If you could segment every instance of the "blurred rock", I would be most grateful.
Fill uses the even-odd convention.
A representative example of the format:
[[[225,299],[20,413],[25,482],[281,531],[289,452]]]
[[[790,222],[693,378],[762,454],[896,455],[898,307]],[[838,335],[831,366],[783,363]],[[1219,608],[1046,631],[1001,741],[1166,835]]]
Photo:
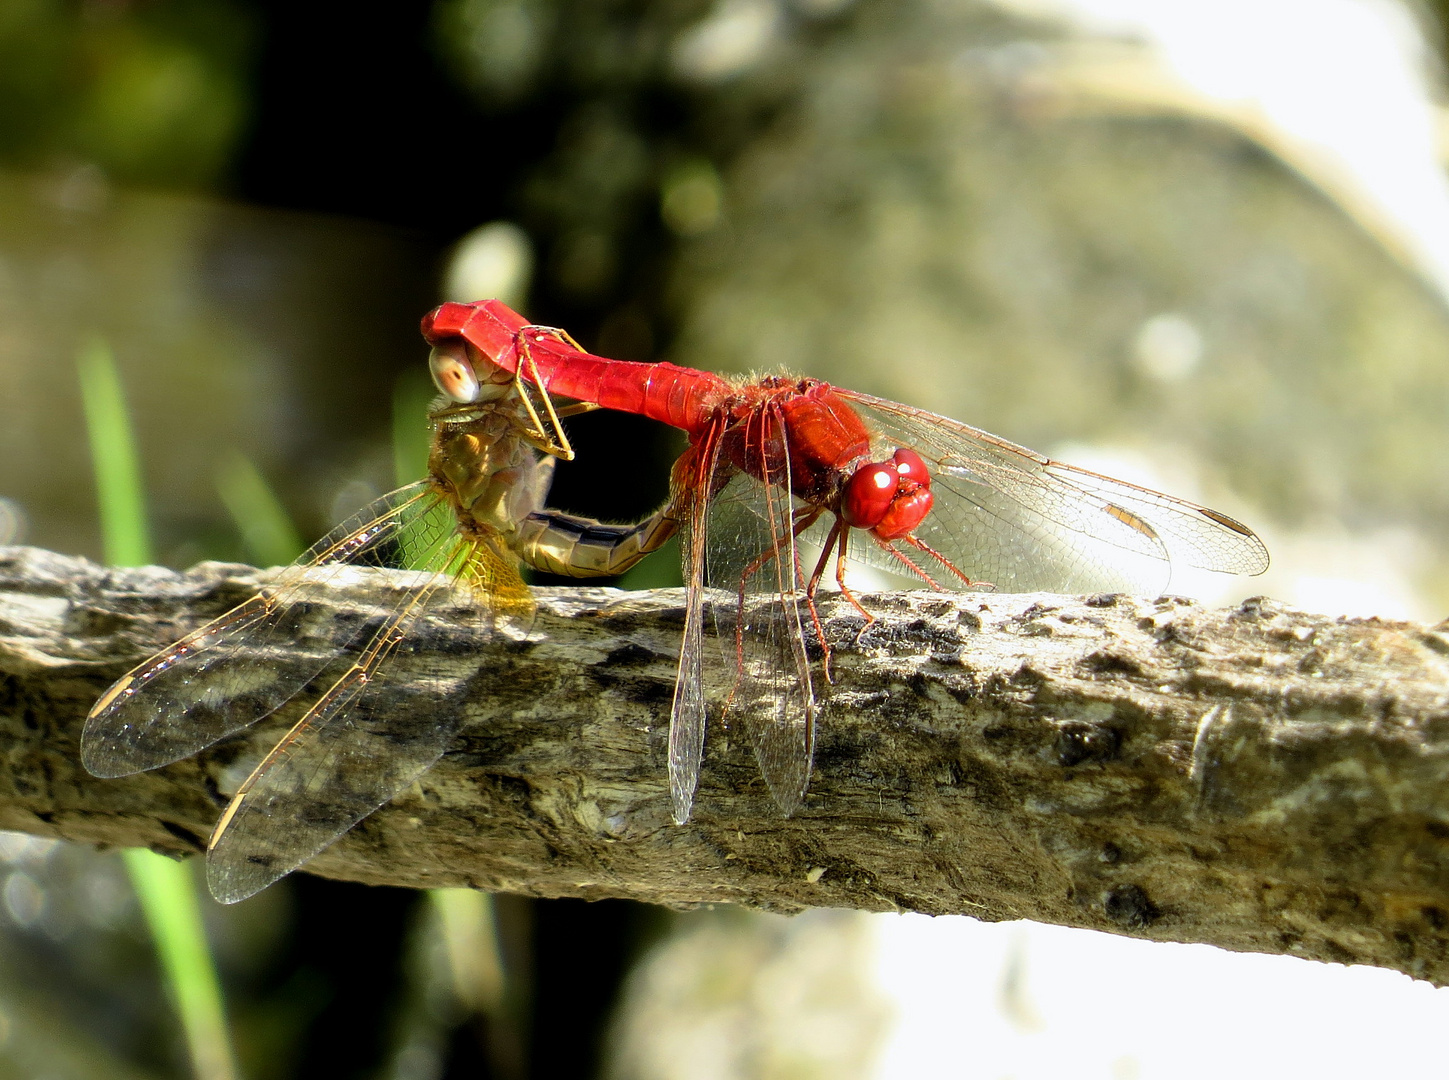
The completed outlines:
[[[793,918],[720,908],[679,916],[675,931],[644,958],[628,979],[614,1036],[609,1076],[614,1080],[853,1080],[870,1076],[887,1027],[887,1009],[871,982],[872,949],[869,916],[856,912],[820,909]]]

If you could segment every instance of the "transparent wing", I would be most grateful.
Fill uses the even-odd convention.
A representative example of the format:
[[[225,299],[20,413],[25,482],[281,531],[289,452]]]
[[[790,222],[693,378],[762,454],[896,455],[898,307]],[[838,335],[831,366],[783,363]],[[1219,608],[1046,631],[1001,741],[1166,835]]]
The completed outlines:
[[[670,719],[668,765],[673,820],[682,826],[689,819],[699,778],[707,720],[704,680],[705,633],[704,616],[706,566],[705,525],[708,503],[705,497],[718,457],[718,440],[709,440],[703,452],[690,451],[699,463],[689,483],[686,510],[681,523],[682,576],[686,587],[685,623]],[[676,498],[686,498],[684,492],[674,492]]]
[[[103,696],[88,718],[82,737],[82,762],[97,776],[119,776],[180,760],[275,713],[301,717],[242,787],[214,834],[207,872],[219,900],[242,899],[304,862],[434,763],[451,740],[455,716],[432,701],[422,715],[408,714],[384,665],[396,652],[417,657],[408,629],[421,612],[444,605],[481,601],[491,614],[528,614],[532,599],[502,543],[459,537],[451,510],[425,481],[385,495],[324,538],[255,597],[138,666]],[[349,591],[359,565],[418,570],[408,583],[379,600],[374,583]],[[329,608],[344,607],[339,617],[318,619],[317,590],[327,590]]]
[[[743,474],[736,475],[710,504],[707,549],[709,583],[720,591],[720,637],[728,652],[724,660],[734,674],[727,712],[749,731],[761,771],[776,803],[788,815],[800,807],[809,782],[813,755],[815,701],[808,643],[817,639],[812,609],[804,593],[809,570],[802,566],[796,541],[788,461],[779,455],[757,470],[764,482]],[[773,411],[760,411],[748,423],[762,430],[747,433],[747,446],[787,447],[782,422]]]
[[[407,486],[381,498],[324,537],[253,598],[159,652],[115,683],[91,710],[82,733],[82,764],[96,776],[115,777],[159,767],[190,755],[270,715],[335,667],[337,675],[349,665],[338,657],[350,645],[365,640],[369,628],[358,623],[350,640],[318,642],[306,633],[310,612],[307,599],[314,589],[333,587],[343,580],[352,566],[408,566],[406,546],[418,523],[445,511],[425,482]],[[284,651],[288,662],[277,662]]]
[[[1256,575],[1268,567],[1268,554],[1261,540],[1247,527],[1209,508],[1057,462],[968,425],[893,402],[847,391],[836,391],[855,405],[878,432],[883,445],[910,447],[920,454],[932,468],[935,505],[915,534],[965,574],[1007,592],[1035,591],[1082,592],[1111,591],[1155,593],[1167,587],[1173,562],[1219,572]],[[852,554],[899,573],[901,562],[869,541],[852,544]],[[922,564],[940,584],[965,587],[938,567]],[[920,554],[898,544],[900,551],[920,562]]]
[[[433,631],[419,633],[420,616],[456,616],[458,605],[469,599],[486,601],[490,614],[523,614],[533,606],[511,555],[498,544],[460,537],[446,520],[424,518],[409,531],[404,549],[411,565],[425,571],[387,600],[359,613],[374,630],[362,651],[349,654],[350,664],[324,690],[242,784],[215,829],[208,850],[208,880],[213,896],[226,903],[244,899],[304,863],[430,768],[450,746],[460,718],[466,679],[449,679],[433,669],[436,656],[454,651],[441,645],[437,635],[457,618],[423,619]],[[415,690],[420,681],[430,688],[425,696]]]

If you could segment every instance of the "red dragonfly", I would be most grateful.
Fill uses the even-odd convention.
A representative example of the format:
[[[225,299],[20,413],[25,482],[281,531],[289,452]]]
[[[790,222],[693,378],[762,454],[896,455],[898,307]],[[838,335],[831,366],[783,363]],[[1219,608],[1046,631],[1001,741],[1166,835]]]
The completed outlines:
[[[666,363],[621,362],[590,355],[558,329],[533,325],[498,301],[444,304],[426,316],[421,327],[436,356],[469,370],[517,373],[549,393],[656,419],[686,431],[691,444],[671,470],[671,501],[663,514],[679,523],[687,594],[685,626],[669,734],[669,771],[674,818],[687,821],[698,781],[706,723],[704,602],[707,588],[721,588],[734,602],[714,606],[735,627],[721,659],[731,684],[727,708],[745,716],[765,780],[776,802],[788,815],[801,805],[812,768],[816,703],[811,653],[830,654],[813,597],[833,558],[837,586],[869,623],[871,618],[845,585],[847,557],[913,576],[931,586],[1025,591],[1158,593],[1167,585],[1173,563],[1226,573],[1257,575],[1269,565],[1266,547],[1248,527],[1215,510],[1055,461],[958,421],[807,378],[771,376],[749,383]],[[655,514],[650,541],[633,541],[635,558],[664,540]],[[821,553],[812,568],[803,562],[800,540],[814,540]],[[559,559],[557,572],[576,572]]]
[[[610,559],[631,557],[631,541],[657,546],[674,526],[662,513],[650,526],[613,527],[541,510],[555,459],[573,457],[559,418],[594,406],[555,410],[547,396],[497,368],[479,369],[480,379],[435,355],[431,371],[443,395],[429,413],[433,428],[428,478],[386,495],[326,536],[252,598],[142,663],[110,687],[90,712],[82,736],[81,761],[96,776],[115,777],[159,767],[184,758],[275,714],[286,732],[239,786],[208,841],[207,877],[213,896],[226,903],[244,899],[305,862],[431,767],[450,745],[459,717],[446,700],[463,686],[444,688],[421,708],[396,691],[396,672],[424,668],[439,631],[463,617],[492,625],[533,612],[532,596],[518,573],[519,560],[594,568],[596,573],[618,573]],[[418,571],[379,600],[374,585],[355,588],[357,565]],[[320,624],[309,601],[325,592],[331,605],[349,608],[343,618]]]

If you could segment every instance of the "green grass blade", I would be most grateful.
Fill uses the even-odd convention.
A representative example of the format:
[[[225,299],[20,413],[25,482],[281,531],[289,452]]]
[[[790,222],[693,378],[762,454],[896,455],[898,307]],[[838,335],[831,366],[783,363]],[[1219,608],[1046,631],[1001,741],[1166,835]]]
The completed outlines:
[[[450,973],[456,998],[469,1011],[492,1017],[500,1013],[505,1002],[504,970],[498,942],[491,894],[481,891],[459,888],[429,889],[429,896],[438,917],[447,953]]]
[[[226,457],[218,469],[217,486],[221,498],[241,533],[249,558],[259,566],[283,565],[292,562],[305,548],[287,512],[257,467],[247,458],[238,452],[233,452]]]
[[[141,566],[153,561],[138,458],[121,385],[110,348],[103,339],[94,338],[81,351],[78,362],[81,390],[94,465],[105,558],[109,564],[120,566]]]
[[[151,931],[159,959],[180,1016],[196,1080],[233,1080],[236,1076],[219,983],[198,908],[196,886],[188,868],[141,848],[124,852],[128,873]],[[153,560],[138,455],[119,377],[109,345],[97,337],[81,350],[78,360],[80,384],[95,473],[105,556],[112,565],[143,565]]]
[[[187,865],[143,849],[129,849],[123,853],[130,876],[139,898],[186,1035],[194,1076],[199,1080],[235,1080],[237,1073],[226,1025],[222,995],[204,935],[197,898],[197,886]]]
[[[419,372],[409,372],[398,379],[395,385],[393,399],[393,452],[396,482],[399,486],[419,480],[426,473],[431,436],[427,415],[429,407],[437,393],[430,380]]]

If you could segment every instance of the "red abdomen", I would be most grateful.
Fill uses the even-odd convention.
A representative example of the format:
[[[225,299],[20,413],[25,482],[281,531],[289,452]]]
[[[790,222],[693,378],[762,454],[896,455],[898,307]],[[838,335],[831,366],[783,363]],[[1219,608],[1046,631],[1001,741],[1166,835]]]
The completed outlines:
[[[522,348],[527,350],[537,370],[538,382],[550,392],[607,408],[646,416],[696,434],[708,421],[718,403],[730,393],[730,385],[718,375],[661,362],[650,364],[606,359],[578,350],[557,334],[535,327],[500,301],[490,300],[467,304],[445,303],[423,318],[422,335],[434,346],[450,338],[462,338],[489,360],[509,372],[519,372]],[[534,374],[525,363],[522,374],[531,380]]]

